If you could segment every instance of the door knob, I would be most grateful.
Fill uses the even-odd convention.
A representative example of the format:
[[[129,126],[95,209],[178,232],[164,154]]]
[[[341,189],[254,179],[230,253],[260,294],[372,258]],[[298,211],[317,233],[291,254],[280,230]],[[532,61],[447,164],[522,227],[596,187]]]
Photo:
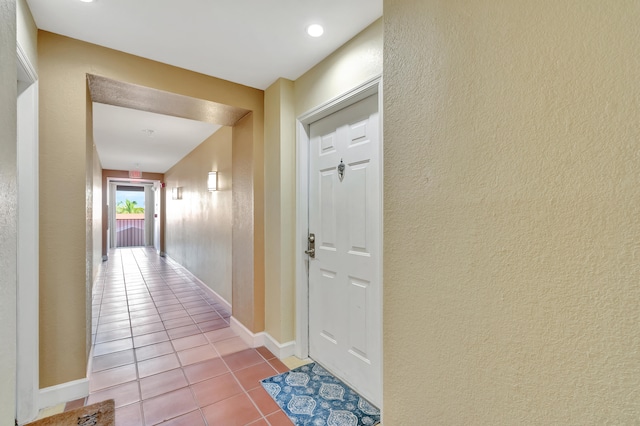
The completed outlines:
[[[315,234],[311,233],[308,236],[308,248],[309,249],[305,250],[305,254],[309,255],[311,258],[315,258]]]

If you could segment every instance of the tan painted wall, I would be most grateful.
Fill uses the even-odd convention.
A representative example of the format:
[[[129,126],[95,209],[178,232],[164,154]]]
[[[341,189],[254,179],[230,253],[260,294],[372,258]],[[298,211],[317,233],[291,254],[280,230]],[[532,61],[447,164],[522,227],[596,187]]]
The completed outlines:
[[[232,137],[232,207],[233,211],[232,228],[232,315],[254,333],[264,331],[264,185],[264,168],[263,145],[257,146],[246,136],[256,131],[250,113],[234,125]],[[246,266],[253,255],[253,267]],[[257,173],[252,176],[251,169]],[[247,194],[256,194],[253,198]],[[261,127],[260,132],[264,131]]]
[[[40,383],[43,388],[84,377],[86,372],[86,307],[85,292],[88,285],[85,278],[86,245],[86,190],[87,174],[86,113],[86,74],[91,73],[122,81],[239,107],[253,111],[250,117],[250,131],[241,135],[246,138],[256,160],[248,171],[254,180],[252,188],[258,192],[262,191],[263,171],[262,159],[263,121],[263,91],[235,84],[46,32],[40,30],[38,41],[40,83],[40,283],[41,290],[40,333]],[[242,258],[247,264],[238,266],[264,271],[264,260],[260,255],[263,245],[249,247],[254,257]],[[240,291],[260,298],[263,291],[263,280],[256,283],[242,282]],[[248,214],[254,216],[263,224],[263,200],[260,194]],[[233,248],[246,251],[246,247],[240,245]],[[264,232],[261,224],[256,232]],[[240,194],[252,199],[251,194]],[[256,275],[262,277],[263,271]]]
[[[231,304],[231,272],[232,246],[231,242],[232,220],[232,127],[223,127],[196,148],[177,164],[165,173],[166,190],[168,194],[166,209],[166,253],[185,267]],[[218,191],[210,192],[207,187],[208,171],[218,171]],[[171,200],[171,190],[175,187],[182,187],[182,200]]]
[[[0,424],[13,424],[15,415],[16,355],[16,319],[17,219],[16,215],[17,203],[17,189],[16,185],[17,173],[17,148],[16,117],[17,81],[15,45],[16,47],[16,5],[14,0],[0,0],[0,208],[2,212],[0,223],[0,340],[0,402]]]
[[[384,125],[385,148],[384,227],[384,425],[431,424],[564,424],[636,424],[640,416],[640,264],[636,255],[640,242],[640,165],[638,161],[640,102],[640,4],[636,1],[411,1],[385,0]]]
[[[368,27],[302,76],[295,81],[295,115],[298,116],[326,102],[343,94],[364,82],[382,74],[382,52],[383,23],[381,18]]]
[[[16,0],[16,32],[17,41],[33,66],[37,70],[38,66],[37,49],[37,28],[26,0]]]
[[[279,79],[265,91],[265,224],[265,311],[265,330],[281,344],[294,340],[295,318],[295,279],[294,256],[295,230],[295,189],[296,185],[295,166],[295,118],[293,106],[294,86],[291,80]]]

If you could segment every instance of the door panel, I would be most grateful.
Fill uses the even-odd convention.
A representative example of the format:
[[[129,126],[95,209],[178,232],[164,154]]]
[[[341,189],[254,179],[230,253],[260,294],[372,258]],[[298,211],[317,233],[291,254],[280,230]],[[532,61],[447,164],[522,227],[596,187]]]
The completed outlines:
[[[373,95],[310,125],[309,230],[316,238],[316,256],[309,261],[309,351],[312,358],[336,374],[374,404],[381,404],[381,304],[380,271],[381,196],[380,149],[377,95]],[[340,163],[344,164],[344,172],[341,179],[339,171]]]

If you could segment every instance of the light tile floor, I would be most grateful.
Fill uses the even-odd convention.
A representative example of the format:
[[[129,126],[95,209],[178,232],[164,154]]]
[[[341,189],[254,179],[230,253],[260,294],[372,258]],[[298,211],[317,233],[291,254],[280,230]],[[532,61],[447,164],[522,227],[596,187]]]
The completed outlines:
[[[66,409],[111,398],[115,399],[117,426],[184,425],[232,426],[236,425],[275,426],[292,424],[261,386],[259,380],[289,369],[264,347],[251,349],[229,327],[230,314],[221,303],[205,290],[180,266],[156,255],[155,250],[143,248],[111,250],[108,261],[103,264],[93,289],[93,329],[94,345],[89,377],[90,393],[88,399],[68,403]]]

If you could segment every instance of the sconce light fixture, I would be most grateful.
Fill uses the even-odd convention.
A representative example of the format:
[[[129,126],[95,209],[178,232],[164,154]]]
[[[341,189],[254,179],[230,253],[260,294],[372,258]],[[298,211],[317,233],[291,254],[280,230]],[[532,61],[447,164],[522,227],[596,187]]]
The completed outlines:
[[[208,191],[216,191],[218,190],[217,183],[217,171],[212,171],[208,173],[207,187],[208,186]]]
[[[173,187],[172,190],[172,199],[175,200],[181,200],[182,198],[182,188],[180,187]]]

